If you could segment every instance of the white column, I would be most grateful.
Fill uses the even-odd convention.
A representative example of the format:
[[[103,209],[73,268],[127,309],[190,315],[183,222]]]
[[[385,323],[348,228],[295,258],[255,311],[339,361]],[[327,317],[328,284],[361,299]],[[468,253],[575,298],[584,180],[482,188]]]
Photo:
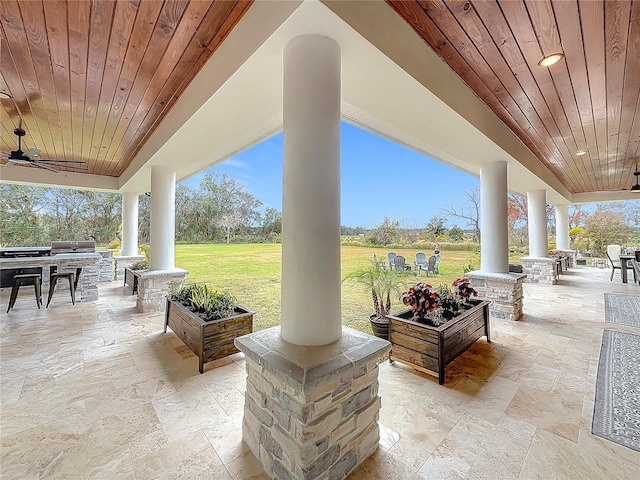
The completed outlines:
[[[560,204],[555,206],[556,230],[556,248],[559,250],[569,250],[570,246],[569,227],[568,204]]]
[[[529,257],[540,258],[547,257],[548,251],[547,219],[546,214],[546,192],[544,189],[527,192],[528,206],[528,224],[529,246]]]
[[[169,270],[174,269],[175,210],[175,172],[171,167],[151,166],[151,204],[150,227],[150,270]]]
[[[496,161],[480,169],[481,189],[481,271],[489,273],[508,273],[508,225],[507,202],[507,161]]]
[[[122,221],[121,244],[121,256],[133,256],[138,255],[138,194],[133,192],[123,192],[122,197]]]
[[[334,40],[320,35],[303,35],[290,40],[284,48],[284,92],[283,119],[284,141],[282,283],[281,299],[282,307],[281,336],[285,341],[298,345],[324,345],[336,341],[342,335],[341,316],[340,202],[340,132],[341,64],[340,48]]]

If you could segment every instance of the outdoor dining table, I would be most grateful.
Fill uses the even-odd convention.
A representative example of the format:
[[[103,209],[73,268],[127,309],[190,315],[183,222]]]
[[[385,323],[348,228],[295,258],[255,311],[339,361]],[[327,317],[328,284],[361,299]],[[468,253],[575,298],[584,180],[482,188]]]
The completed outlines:
[[[627,262],[636,258],[634,254],[621,254],[619,257],[620,261],[621,271],[621,275],[622,283],[628,283],[628,276],[627,272],[628,264]]]

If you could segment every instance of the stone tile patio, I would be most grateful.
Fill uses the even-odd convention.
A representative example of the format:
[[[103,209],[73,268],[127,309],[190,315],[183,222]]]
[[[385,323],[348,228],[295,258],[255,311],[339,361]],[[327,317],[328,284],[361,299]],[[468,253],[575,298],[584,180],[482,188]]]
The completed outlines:
[[[173,333],[162,334],[163,314],[137,314],[133,297],[119,283],[101,284],[100,301],[73,306],[61,296],[47,309],[38,310],[30,292],[24,290],[11,313],[5,314],[9,291],[0,291],[1,454],[0,473],[1,479],[150,479],[163,478],[266,479],[261,467],[240,438],[245,388],[245,365],[242,353],[207,365],[204,375],[198,374],[198,360]],[[481,340],[448,367],[445,385],[439,386],[436,379],[399,364],[383,363],[380,368],[381,437],[379,450],[348,478],[356,480],[395,479],[518,478],[635,479],[640,468],[640,454],[590,434],[595,380],[603,328],[639,333],[640,329],[604,323],[604,292],[640,294],[638,286],[609,280],[610,271],[583,267],[570,270],[555,286],[525,284],[524,318],[517,323],[492,318],[492,344]]]

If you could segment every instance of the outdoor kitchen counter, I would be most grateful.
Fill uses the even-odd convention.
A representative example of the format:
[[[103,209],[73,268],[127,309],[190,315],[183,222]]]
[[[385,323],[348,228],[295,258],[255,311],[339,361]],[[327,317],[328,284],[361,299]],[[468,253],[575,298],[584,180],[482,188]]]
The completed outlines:
[[[78,268],[82,268],[76,292],[76,299],[79,301],[94,301],[98,299],[98,287],[100,263],[102,256],[98,253],[69,253],[49,256],[35,257],[0,258],[0,269],[8,269],[42,267],[42,274],[43,286],[49,285],[49,274],[51,266],[56,266],[58,271],[65,270],[74,270]],[[62,289],[68,287],[65,282],[60,282],[58,288]]]

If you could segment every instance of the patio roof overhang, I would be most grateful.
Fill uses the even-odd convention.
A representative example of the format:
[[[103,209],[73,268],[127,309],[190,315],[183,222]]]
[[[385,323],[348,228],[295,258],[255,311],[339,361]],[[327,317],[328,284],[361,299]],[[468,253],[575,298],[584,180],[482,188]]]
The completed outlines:
[[[2,182],[32,183],[67,187],[140,192],[150,190],[150,167],[157,164],[176,168],[178,180],[183,180],[279,132],[282,127],[282,50],[287,41],[296,36],[310,33],[327,35],[338,41],[342,50],[342,116],[345,120],[473,175],[490,162],[501,160],[509,162],[509,189],[523,194],[532,189],[546,189],[548,203],[573,203],[634,198],[629,191],[573,193],[532,152],[513,131],[508,128],[423,41],[410,26],[386,2],[341,2],[308,0],[301,2],[254,2],[149,136],[123,173],[117,177],[64,172],[54,174],[41,170],[4,165],[0,166],[0,178]]]

